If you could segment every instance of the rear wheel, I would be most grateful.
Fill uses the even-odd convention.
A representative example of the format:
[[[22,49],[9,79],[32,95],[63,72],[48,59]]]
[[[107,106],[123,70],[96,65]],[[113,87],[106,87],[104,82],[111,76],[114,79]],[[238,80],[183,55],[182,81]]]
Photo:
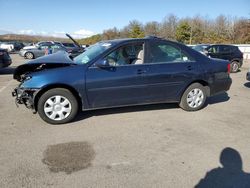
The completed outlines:
[[[205,89],[202,85],[198,83],[193,83],[195,84],[191,84],[185,91],[182,96],[181,101],[179,105],[181,108],[187,111],[196,111],[200,109],[204,106],[206,99],[206,93]]]
[[[34,59],[34,54],[30,52],[26,52],[25,54],[25,58],[30,59]]]
[[[38,102],[38,107],[37,107],[39,115],[42,119],[48,123],[53,124],[58,124],[67,123],[73,120],[77,114],[78,110],[78,103],[76,99],[72,93],[68,90],[63,88],[56,88],[47,91],[41,96]]]
[[[237,61],[233,61],[231,64],[231,72],[234,73],[238,72],[239,68],[239,63]]]

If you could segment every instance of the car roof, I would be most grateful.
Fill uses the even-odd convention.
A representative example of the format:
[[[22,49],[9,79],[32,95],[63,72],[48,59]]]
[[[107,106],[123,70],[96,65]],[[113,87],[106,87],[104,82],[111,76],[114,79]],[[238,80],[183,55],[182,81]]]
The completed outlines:
[[[153,36],[146,36],[148,37],[140,38],[130,38],[116,39],[110,40],[100,41],[100,43],[105,43],[118,44],[128,42],[138,42],[153,41],[163,41],[173,43],[179,43],[175,41],[168,40],[161,38]]]
[[[224,46],[233,47],[237,47],[237,46],[226,44],[215,44],[210,46]]]

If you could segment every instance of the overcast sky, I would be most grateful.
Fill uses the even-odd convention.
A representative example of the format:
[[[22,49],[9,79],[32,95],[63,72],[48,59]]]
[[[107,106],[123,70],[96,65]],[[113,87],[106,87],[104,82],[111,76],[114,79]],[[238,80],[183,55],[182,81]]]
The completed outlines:
[[[119,29],[125,26],[132,20],[137,20],[143,23],[150,21],[156,21],[161,22],[166,15],[173,14],[180,18],[187,17],[191,17],[197,15],[203,16],[207,18],[214,18],[219,15],[242,17],[250,18],[250,0],[180,0],[103,0],[29,0],[0,0],[0,8],[1,14],[0,31],[7,31],[22,34],[35,34],[46,35],[63,36],[65,32],[72,34],[76,37],[81,38],[102,32],[103,30],[115,27]]]

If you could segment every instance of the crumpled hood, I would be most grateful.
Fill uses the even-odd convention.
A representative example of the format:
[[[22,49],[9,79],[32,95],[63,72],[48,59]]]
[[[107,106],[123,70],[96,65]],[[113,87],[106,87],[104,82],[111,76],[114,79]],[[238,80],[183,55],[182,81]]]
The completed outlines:
[[[26,75],[29,73],[33,72],[37,72],[42,70],[49,69],[64,67],[74,65],[76,65],[72,59],[70,59],[69,55],[67,52],[59,51],[57,53],[45,56],[32,60],[25,64],[18,66],[15,70],[13,76],[13,78],[20,82],[24,80]]]
[[[75,63],[70,58],[68,53],[64,51],[58,51],[58,52],[48,55],[43,56],[33,60],[29,61],[28,64],[39,63]]]

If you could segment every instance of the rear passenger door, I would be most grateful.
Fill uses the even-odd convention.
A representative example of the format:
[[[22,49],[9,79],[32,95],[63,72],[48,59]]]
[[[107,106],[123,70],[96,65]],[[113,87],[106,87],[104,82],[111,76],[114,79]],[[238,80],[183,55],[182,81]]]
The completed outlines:
[[[146,97],[148,102],[174,101],[178,101],[181,95],[184,88],[194,79],[200,74],[198,68],[197,64],[193,58],[188,54],[176,45],[172,43],[163,41],[150,42],[149,49],[146,63],[142,69],[145,70],[145,83],[147,83],[147,87],[145,90]]]
[[[220,57],[219,58],[226,60],[231,60],[231,50],[230,46],[222,45],[220,46],[219,47],[219,51]]]

